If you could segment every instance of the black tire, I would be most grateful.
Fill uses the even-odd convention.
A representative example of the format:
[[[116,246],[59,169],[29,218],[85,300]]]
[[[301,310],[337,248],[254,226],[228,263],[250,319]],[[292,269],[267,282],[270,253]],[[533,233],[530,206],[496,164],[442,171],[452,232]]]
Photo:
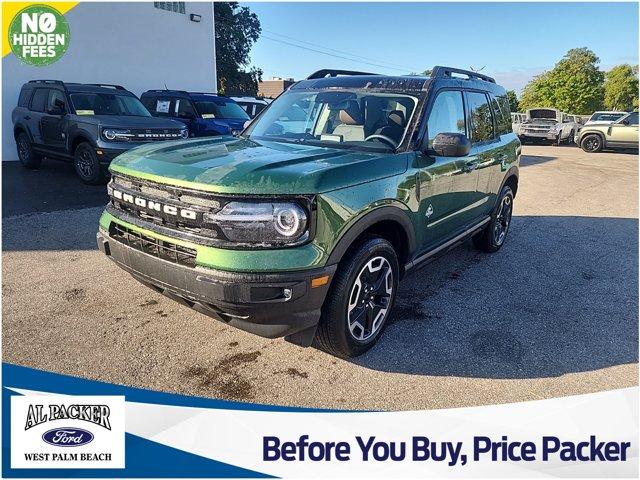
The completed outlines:
[[[93,148],[89,143],[83,142],[78,145],[74,153],[74,166],[77,174],[84,183],[90,185],[98,185],[106,183],[107,177],[100,164]]]
[[[343,358],[358,356],[370,349],[382,334],[392,312],[398,289],[399,269],[397,256],[393,247],[387,240],[377,237],[370,237],[346,254],[336,273],[326,300],[322,308],[322,315],[315,337],[317,345],[323,350],[335,356]],[[360,324],[358,318],[365,320]]]
[[[581,141],[580,148],[581,146],[582,150],[588,153],[596,153],[601,151],[603,147],[603,139],[597,134],[587,134]]]
[[[514,197],[510,186],[504,186],[502,190],[495,209],[492,214],[490,223],[479,233],[473,237],[474,245],[481,251],[489,253],[497,252],[505,243],[509,228],[511,223]]]
[[[18,157],[21,163],[25,168],[36,169],[40,167],[42,160],[42,156],[34,152],[32,143],[27,133],[25,132],[20,132],[16,138],[16,144],[18,153]]]

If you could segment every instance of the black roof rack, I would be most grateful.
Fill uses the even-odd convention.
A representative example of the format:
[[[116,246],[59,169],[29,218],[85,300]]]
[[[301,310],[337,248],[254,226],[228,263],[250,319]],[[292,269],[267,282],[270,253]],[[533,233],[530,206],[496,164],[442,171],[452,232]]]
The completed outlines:
[[[64,85],[64,82],[58,80],[40,79],[38,80],[31,80],[27,83],[38,83],[51,84]]]
[[[492,83],[496,83],[495,79],[486,75],[473,71],[455,68],[442,66],[435,66],[432,71],[431,75],[433,78],[444,77],[450,77],[451,79],[453,73],[469,76],[469,79],[474,78],[480,79]]]
[[[147,92],[158,93],[176,93],[186,95],[190,94],[189,93],[189,92],[182,90],[162,89],[149,89],[151,90],[147,90]]]
[[[343,70],[327,69],[323,69],[315,72],[308,76],[307,80],[315,79],[319,79],[329,77],[336,77],[340,75],[353,76],[374,75],[378,74],[373,73],[354,71]]]
[[[125,90],[127,89],[120,85],[111,84],[97,83],[90,83],[85,85],[88,85],[102,87],[110,87],[114,88],[118,90]]]

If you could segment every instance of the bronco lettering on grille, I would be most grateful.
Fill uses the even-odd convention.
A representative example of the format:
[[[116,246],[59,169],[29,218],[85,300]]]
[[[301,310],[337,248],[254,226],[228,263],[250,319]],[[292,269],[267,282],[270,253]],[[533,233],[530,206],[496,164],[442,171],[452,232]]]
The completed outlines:
[[[178,216],[186,219],[193,220],[197,220],[197,212],[190,209],[181,208],[171,205],[164,204],[133,195],[129,193],[125,193],[114,188],[112,193],[113,197],[123,202],[132,204],[138,207],[148,210],[152,210],[173,216]]]

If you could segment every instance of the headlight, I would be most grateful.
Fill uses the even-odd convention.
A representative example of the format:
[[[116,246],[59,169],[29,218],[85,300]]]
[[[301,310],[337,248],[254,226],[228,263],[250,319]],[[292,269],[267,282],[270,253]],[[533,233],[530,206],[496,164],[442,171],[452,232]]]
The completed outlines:
[[[204,213],[204,221],[217,224],[229,240],[241,243],[266,244],[270,245],[277,244],[284,244],[288,245],[302,243],[307,239],[309,234],[308,229],[307,214],[303,208],[296,203],[288,202],[261,203],[239,202],[233,201],[224,206],[218,213]]]
[[[102,133],[104,138],[108,141],[128,141],[134,136],[129,130],[109,129],[104,129]]]
[[[183,139],[185,139],[189,138],[189,133],[188,129],[184,129],[180,131],[180,135],[181,135]]]

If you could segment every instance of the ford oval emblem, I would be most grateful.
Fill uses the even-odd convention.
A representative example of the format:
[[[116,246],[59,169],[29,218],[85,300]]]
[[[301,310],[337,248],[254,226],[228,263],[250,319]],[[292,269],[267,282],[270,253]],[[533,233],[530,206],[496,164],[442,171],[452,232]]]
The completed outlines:
[[[89,443],[94,439],[94,435],[90,432],[86,430],[78,428],[58,428],[49,430],[42,435],[43,441],[51,445],[66,447],[72,447],[84,445]]]

